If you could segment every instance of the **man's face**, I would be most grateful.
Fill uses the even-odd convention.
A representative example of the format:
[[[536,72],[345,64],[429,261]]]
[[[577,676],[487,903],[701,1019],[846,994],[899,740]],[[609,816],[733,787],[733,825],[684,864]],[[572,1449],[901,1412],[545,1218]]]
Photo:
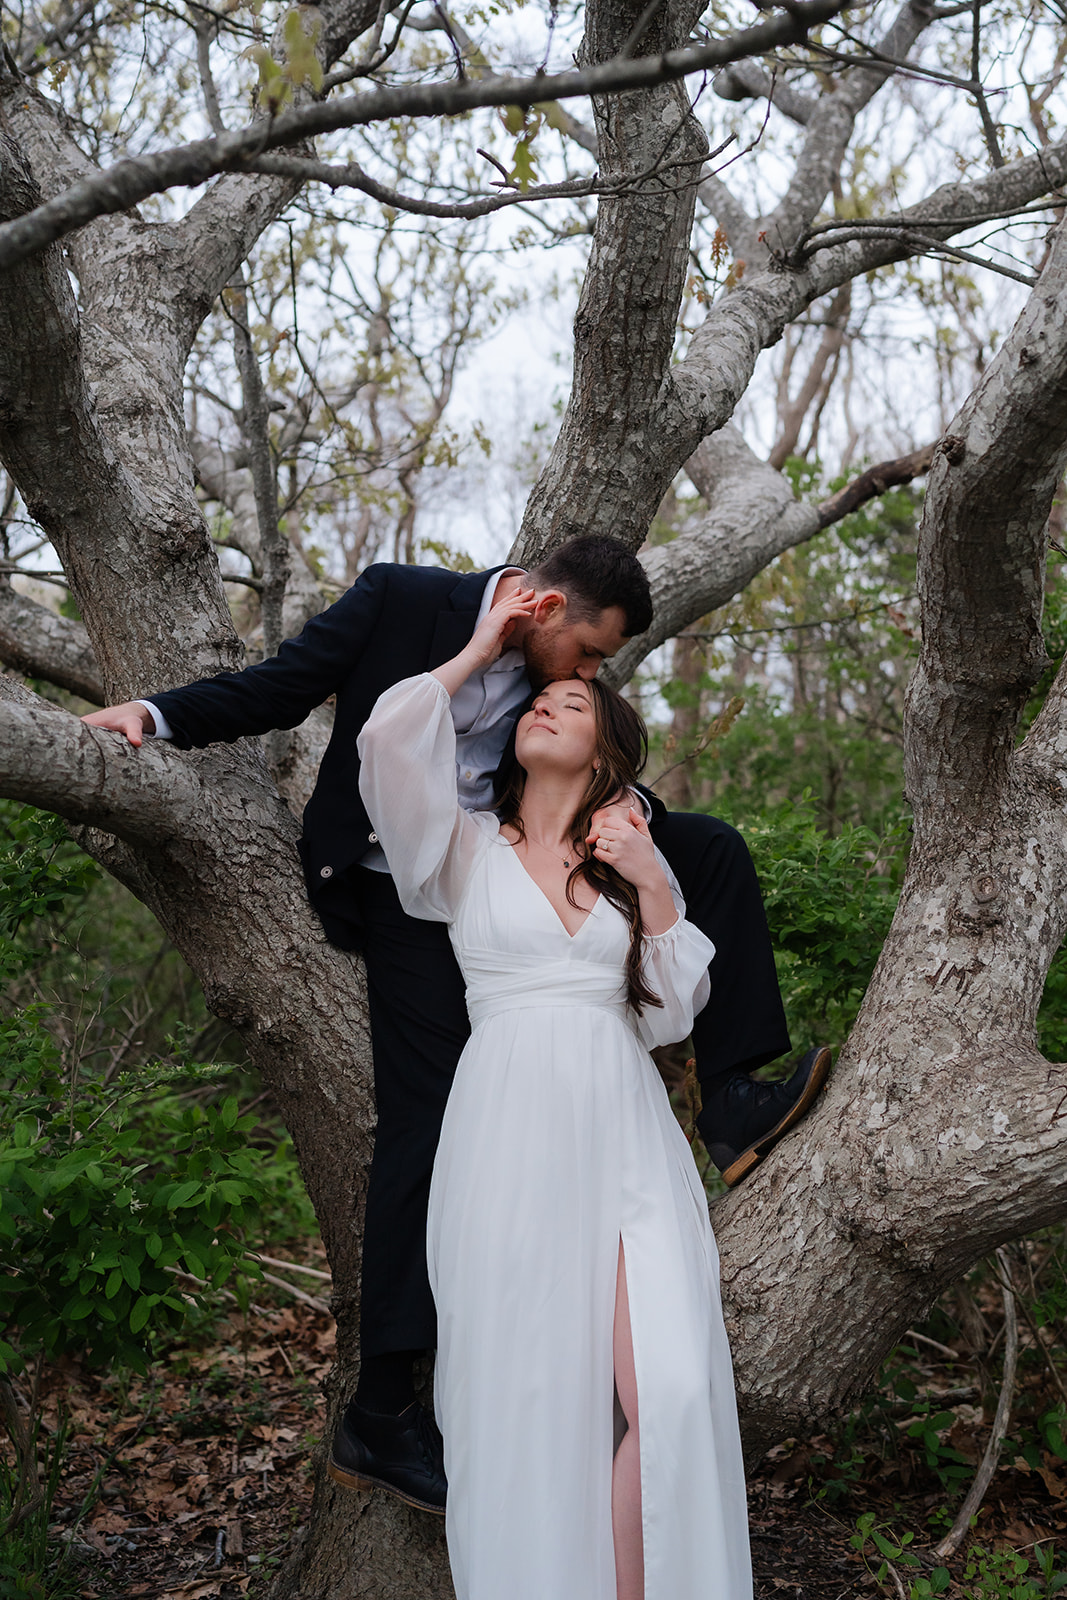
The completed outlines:
[[[522,642],[528,677],[533,687],[539,689],[552,682],[580,679],[590,681],[596,674],[602,661],[620,649],[628,637],[624,632],[625,614],[621,607],[609,607],[587,620],[570,621],[564,596],[550,596],[539,599],[557,601],[543,610],[540,603],[531,619]]]

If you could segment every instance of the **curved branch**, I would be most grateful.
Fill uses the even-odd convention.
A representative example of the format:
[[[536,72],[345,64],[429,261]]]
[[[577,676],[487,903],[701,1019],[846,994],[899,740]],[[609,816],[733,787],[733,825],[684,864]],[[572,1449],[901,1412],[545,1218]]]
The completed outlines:
[[[618,57],[595,67],[563,74],[443,83],[375,91],[293,109],[266,122],[143,157],[126,159],[77,183],[24,217],[0,226],[0,268],[9,267],[98,216],[124,211],[168,187],[199,185],[218,173],[241,170],[244,160],[325,132],[406,116],[421,118],[458,114],[478,108],[509,105],[528,106],[547,101],[617,93],[678,81],[693,73],[804,40],[810,28],[843,10],[842,0],[799,0],[788,13],[708,44],[637,59]]]
[[[73,715],[48,704],[10,679],[0,677],[0,794],[57,813],[73,823],[93,826],[127,841],[158,846],[162,838],[188,835],[203,812],[203,792],[196,766],[165,745],[148,743],[137,750],[121,735],[90,728]]]
[[[104,691],[98,665],[87,632],[82,623],[62,616],[16,591],[8,581],[0,581],[0,662],[18,673],[44,681],[66,690],[96,705],[104,705]]]
[[[641,556],[650,581],[655,611],[651,629],[631,641],[603,667],[603,674],[614,687],[626,682],[649,653],[698,618],[732,600],[776,556],[813,536],[820,528],[819,507],[797,501],[785,477],[754,454],[735,427],[727,426],[702,443],[686,467],[693,483],[711,508],[696,528]]]
[[[729,425],[702,443],[686,466],[687,474],[710,508],[698,526],[642,556],[651,584],[655,613],[652,628],[630,642],[602,668],[604,677],[617,687],[629,680],[650,651],[677,635],[699,618],[733,600],[773,559],[842,519],[872,499],[929,471],[936,445],[930,444],[905,456],[873,466],[818,506],[797,501],[788,480],[770,464],[757,459],[736,429]]]
[[[1067,227],[1058,226],[1040,282],[990,366],[941,441],[930,478],[920,532],[918,586],[923,605],[923,649],[908,695],[906,774],[918,825],[933,807],[942,823],[946,812],[970,815],[1005,789],[1019,716],[1028,693],[1046,665],[1041,623],[1047,521],[1067,460],[1067,330],[1061,312],[1067,290]]]

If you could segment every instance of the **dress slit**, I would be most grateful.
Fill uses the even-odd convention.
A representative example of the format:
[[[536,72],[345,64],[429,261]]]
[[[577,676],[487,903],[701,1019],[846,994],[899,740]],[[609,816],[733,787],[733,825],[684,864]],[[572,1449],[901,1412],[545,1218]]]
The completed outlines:
[[[644,1597],[644,1548],[641,1431],[641,1408],[638,1390],[630,1310],[630,1273],[622,1234],[620,1230],[616,1255],[615,1296],[612,1332],[613,1364],[616,1394],[620,1393],[620,1353],[622,1357],[623,1383],[622,1392],[626,1394],[632,1416],[626,1416],[627,1426],[613,1460],[612,1503],[613,1541],[617,1563],[618,1547],[615,1525],[617,1491],[616,1478],[619,1473],[619,1457],[625,1451],[628,1457],[632,1453],[626,1443],[632,1436],[637,1455],[636,1462],[626,1461],[625,1468],[628,1480],[618,1487],[618,1497],[632,1513],[632,1491],[636,1489],[638,1507],[636,1548],[627,1548],[627,1564],[641,1564],[640,1600]],[[626,1600],[639,1600],[638,1591],[630,1582],[625,1587]],[[625,1332],[620,1331],[620,1311],[625,1314]],[[626,1405],[619,1399],[625,1417]],[[618,1588],[618,1573],[616,1568],[616,1583]]]

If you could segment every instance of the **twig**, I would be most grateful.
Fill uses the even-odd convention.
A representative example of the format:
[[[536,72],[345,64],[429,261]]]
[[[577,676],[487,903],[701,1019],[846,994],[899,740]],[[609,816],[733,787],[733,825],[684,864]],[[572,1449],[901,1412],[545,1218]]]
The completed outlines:
[[[246,1252],[248,1259],[315,1278],[323,1282],[332,1283],[332,1274],[327,1272],[297,1263],[274,1258],[257,1251]]]
[[[935,1555],[943,1560],[956,1552],[970,1528],[971,1520],[978,1511],[997,1466],[1010,1419],[1018,1351],[1018,1327],[1015,1295],[1011,1287],[1010,1262],[1005,1249],[998,1249],[995,1256],[999,1265],[1004,1308],[1005,1346],[1003,1377],[997,1409],[989,1442],[969,1492],[949,1532],[935,1549]]]
[[[925,1335],[909,1329],[905,1333],[903,1337],[926,1345],[955,1362],[961,1359],[959,1353],[951,1348]]]
[[[309,1294],[295,1286],[276,1276],[269,1273],[262,1273],[263,1281],[281,1289],[296,1299],[325,1314],[331,1314],[330,1307],[328,1303],[322,1299]]]
[[[998,170],[1004,166],[1005,160],[1000,148],[996,127],[991,114],[985,92],[980,82],[980,16],[982,0],[973,0],[972,56],[971,61],[971,74],[975,87],[973,93],[978,109],[987,148],[993,167]]]
[[[891,1577],[897,1594],[900,1600],[907,1600],[907,1596],[901,1578],[892,1563],[887,1561],[886,1563],[887,1569]]]
[[[1040,1337],[1040,1333],[1029,1311],[1025,1299],[1021,1299],[1018,1303],[1018,1308],[1021,1312],[1037,1347],[1043,1358],[1055,1385],[1065,1405],[1067,1405],[1067,1391],[1052,1358],[1051,1354]],[[1002,1289],[1005,1284],[1001,1283]]]
[[[175,1266],[167,1266],[164,1270],[178,1278],[190,1282],[201,1290],[208,1290],[211,1286],[208,1281]],[[223,1288],[217,1288],[215,1292],[223,1299],[235,1305],[239,1305],[237,1298],[232,1292]],[[269,1315],[269,1309],[253,1302],[248,1307],[255,1315]]]

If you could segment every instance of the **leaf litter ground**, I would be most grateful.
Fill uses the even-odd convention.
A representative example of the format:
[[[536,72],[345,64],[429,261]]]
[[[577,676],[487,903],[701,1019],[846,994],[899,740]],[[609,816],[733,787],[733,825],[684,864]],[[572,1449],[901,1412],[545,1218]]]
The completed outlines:
[[[333,1357],[333,1325],[327,1314],[299,1302],[216,1322],[196,1348],[177,1349],[145,1379],[126,1382],[91,1374],[72,1361],[48,1374],[44,1418],[52,1426],[62,1405],[71,1415],[71,1436],[55,1511],[55,1532],[69,1538],[78,1508],[101,1466],[107,1465],[95,1506],[74,1534],[83,1600],[266,1600],[274,1572],[310,1509],[314,1464],[326,1413],[321,1388]],[[766,1459],[749,1486],[756,1600],[847,1600],[850,1596],[902,1593],[888,1576],[880,1585],[850,1542],[858,1515],[872,1511],[881,1527],[915,1531],[915,1548],[931,1547],[944,1529],[929,1523],[946,1504],[945,1486],[919,1464],[915,1449],[898,1447],[911,1417],[894,1420],[886,1413],[877,1439],[869,1419],[842,1444],[841,1435],[784,1441]],[[975,1536],[988,1549],[1030,1550],[1039,1540],[1067,1554],[1067,1470],[1046,1453],[1035,1468],[1007,1451],[985,1499]],[[977,1463],[989,1432],[981,1406],[961,1404],[946,1436],[964,1459]],[[959,1384],[959,1370],[924,1367],[930,1398]],[[972,1591],[955,1580],[948,1595],[962,1597]],[[947,1564],[961,1578],[963,1558]],[[897,1435],[886,1445],[885,1427]]]

